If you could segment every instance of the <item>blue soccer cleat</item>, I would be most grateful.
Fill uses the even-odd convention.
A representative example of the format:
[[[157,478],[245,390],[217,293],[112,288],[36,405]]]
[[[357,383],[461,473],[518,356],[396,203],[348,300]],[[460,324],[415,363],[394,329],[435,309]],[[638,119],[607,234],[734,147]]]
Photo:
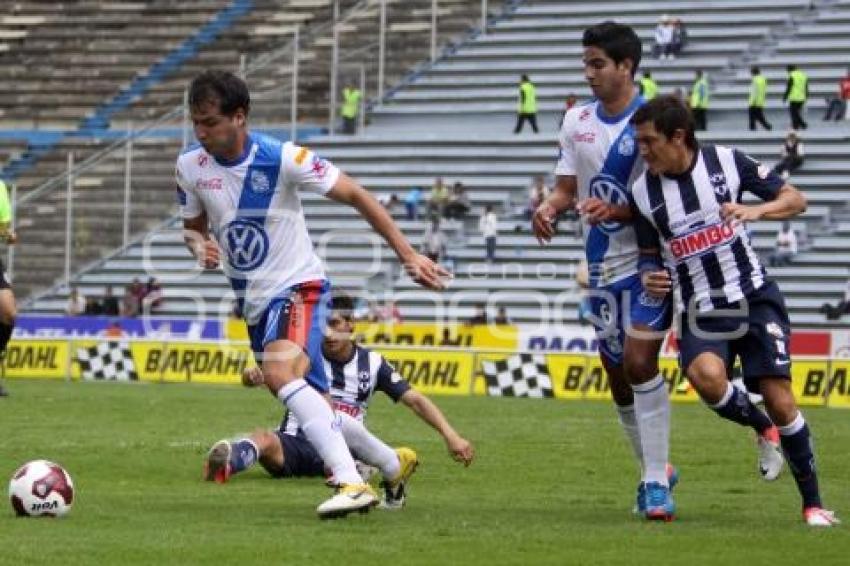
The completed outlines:
[[[668,522],[673,521],[675,514],[675,504],[670,493],[670,488],[657,482],[650,482],[645,484],[645,508],[644,515],[647,520],[658,520]]]
[[[645,486],[644,482],[640,482],[637,489],[636,500],[636,504],[632,512],[637,515],[645,515],[646,510],[645,499]],[[666,466],[666,471],[669,488],[671,492],[678,483],[680,475],[678,469],[669,462]]]

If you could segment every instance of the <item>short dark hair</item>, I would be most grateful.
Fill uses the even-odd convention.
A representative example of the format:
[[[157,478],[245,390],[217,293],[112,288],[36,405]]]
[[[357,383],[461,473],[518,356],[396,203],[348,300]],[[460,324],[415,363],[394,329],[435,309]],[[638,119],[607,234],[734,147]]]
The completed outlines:
[[[751,74],[760,74],[760,67],[756,66],[752,66],[751,69]]]
[[[588,28],[584,32],[582,42],[583,47],[596,47],[602,49],[608,57],[618,64],[629,58],[633,63],[632,74],[634,76],[640,64],[642,53],[642,44],[640,39],[630,26],[610,21],[606,21]]]
[[[189,93],[189,106],[195,108],[207,102],[218,102],[221,113],[227,116],[232,116],[238,109],[242,109],[247,116],[250,109],[250,96],[248,88],[245,82],[231,72],[219,70],[208,70],[195,77],[190,86]]]
[[[346,311],[350,314],[354,309],[354,302],[351,296],[343,292],[334,292],[332,296],[330,309],[333,311]]]
[[[655,98],[640,107],[631,118],[631,123],[637,126],[647,122],[652,122],[657,130],[663,134],[670,139],[678,129],[685,130],[685,143],[691,150],[696,150],[698,146],[695,134],[695,125],[690,111],[677,97],[670,95],[664,95]]]

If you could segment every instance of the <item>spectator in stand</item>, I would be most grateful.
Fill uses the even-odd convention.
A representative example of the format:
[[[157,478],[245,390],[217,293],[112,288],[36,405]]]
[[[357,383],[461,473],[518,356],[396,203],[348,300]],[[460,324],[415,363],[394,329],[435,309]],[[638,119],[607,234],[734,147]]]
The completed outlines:
[[[536,88],[527,75],[523,73],[519,87],[519,97],[516,126],[513,133],[517,134],[521,132],[525,121],[528,120],[535,134],[539,132],[536,119],[537,115],[537,105]]]
[[[82,315],[86,312],[87,304],[86,297],[75,287],[71,287],[70,294],[66,306],[65,311],[67,315],[74,316]]]
[[[781,149],[781,160],[773,167],[773,172],[779,175],[785,180],[789,178],[791,174],[800,168],[804,162],[804,147],[796,132],[790,130],[786,136]]]
[[[137,316],[139,312],[144,289],[139,280],[135,278],[132,283],[127,285],[121,302],[121,316],[126,317],[133,317]]]
[[[512,323],[507,315],[505,306],[499,306],[496,317],[494,319],[494,324],[499,325],[508,325]]]
[[[494,211],[492,205],[486,205],[484,213],[479,221],[479,228],[484,238],[486,249],[486,259],[489,264],[495,261],[496,244],[496,240],[498,232],[498,219]]]
[[[431,191],[428,204],[428,212],[430,216],[442,216],[445,208],[449,200],[449,192],[447,187],[444,183],[442,177],[437,177]]]
[[[476,306],[476,312],[471,318],[467,320],[466,325],[486,325],[488,322],[488,318],[486,313],[486,309],[484,304],[480,304]]]
[[[840,80],[838,92],[837,96],[832,96],[828,98],[828,105],[826,113],[824,117],[824,121],[834,120],[839,121],[847,117],[848,104],[850,104],[850,69],[848,69],[845,77]]]
[[[412,187],[405,198],[405,206],[407,218],[409,220],[414,220],[418,219],[418,206],[422,197],[422,189],[419,187]]]
[[[452,219],[462,220],[470,210],[471,204],[465,188],[461,182],[456,182],[453,186],[452,192],[445,210],[445,218]]]
[[[642,78],[638,83],[639,92],[646,101],[649,101],[656,97],[658,93],[658,86],[652,77],[650,71],[644,69]]]
[[[767,122],[764,111],[767,93],[767,81],[757,65],[750,68],[752,77],[748,102],[749,128],[752,132],[757,129],[756,124],[759,123],[768,131],[772,129],[771,124]]]
[[[382,318],[384,322],[391,322],[395,324],[403,324],[403,319],[400,310],[395,301],[388,301],[385,306],[383,310]]]
[[[844,314],[850,313],[850,278],[848,278],[845,289],[843,299],[835,305],[832,305],[828,303],[824,303],[818,311],[824,314],[828,320],[837,320]]]
[[[784,221],[776,237],[775,251],[768,257],[768,262],[771,267],[779,267],[786,266],[791,264],[798,251],[798,243],[796,233],[789,221]]]
[[[653,55],[659,59],[667,59],[672,56],[673,27],[667,15],[662,15],[655,29],[655,44],[653,48]]]
[[[442,231],[439,217],[434,216],[431,220],[423,236],[423,240],[421,246],[423,254],[435,263],[439,262],[441,257],[445,254],[446,246],[446,239],[445,235]]]
[[[160,284],[156,278],[150,277],[145,287],[145,293],[141,303],[144,313],[152,313],[157,310],[162,306],[163,299],[162,288]]]
[[[695,131],[705,131],[707,128],[707,111],[709,107],[709,86],[707,78],[702,70],[697,70],[695,73],[695,81],[692,87],[690,99],[690,107],[695,124]]]
[[[809,87],[807,74],[798,69],[796,65],[791,64],[787,66],[788,77],[785,91],[783,95],[783,102],[788,101],[791,123],[791,128],[795,130],[806,129],[807,125],[802,115],[804,105],[808,98],[809,94]]]
[[[525,212],[526,218],[530,221],[534,212],[543,201],[549,196],[550,190],[548,186],[546,185],[544,176],[540,175],[534,177],[533,183],[529,188],[528,201]]]
[[[672,27],[669,59],[674,59],[679,56],[688,43],[688,34],[685,26],[681,19],[677,18],[672,20]]]
[[[84,314],[88,316],[97,316],[103,314],[102,305],[96,298],[92,297],[87,297],[86,302]]]
[[[112,286],[107,286],[105,289],[105,294],[102,301],[102,314],[109,316],[119,316],[120,312],[119,303],[118,299],[113,294]]]
[[[394,193],[390,195],[383,195],[378,199],[379,203],[383,206],[390,215],[392,215],[395,208],[400,202],[398,196]]]

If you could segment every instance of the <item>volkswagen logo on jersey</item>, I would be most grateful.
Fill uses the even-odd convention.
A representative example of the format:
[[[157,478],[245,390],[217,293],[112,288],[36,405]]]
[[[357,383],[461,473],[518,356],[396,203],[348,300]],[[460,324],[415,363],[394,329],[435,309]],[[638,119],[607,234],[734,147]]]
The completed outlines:
[[[597,198],[605,202],[617,205],[625,205],[629,203],[624,189],[618,181],[612,176],[602,174],[593,178],[590,183],[590,196]],[[622,229],[623,225],[617,222],[605,222],[598,225],[603,232],[610,233],[615,233]]]
[[[267,192],[270,188],[270,182],[266,173],[260,170],[253,169],[250,173],[250,186],[253,191],[261,194]]]
[[[269,249],[269,239],[262,225],[254,221],[243,219],[236,219],[228,224],[223,231],[223,241],[227,249],[228,259],[231,266],[240,271],[252,271],[261,265],[267,257]]]

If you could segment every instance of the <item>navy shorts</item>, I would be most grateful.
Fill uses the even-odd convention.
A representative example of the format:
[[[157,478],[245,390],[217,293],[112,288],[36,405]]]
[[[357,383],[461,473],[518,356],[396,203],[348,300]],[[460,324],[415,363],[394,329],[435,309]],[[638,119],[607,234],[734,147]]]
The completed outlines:
[[[626,329],[636,325],[644,325],[655,331],[663,331],[669,328],[672,318],[672,306],[669,298],[659,299],[651,296],[643,289],[639,274],[635,274],[612,284],[594,289],[588,292],[588,300],[592,316],[591,321],[596,329],[599,353],[615,365],[622,365],[626,334]]]
[[[731,377],[735,358],[739,357],[745,384],[750,391],[759,392],[758,382],[761,378],[772,377],[791,378],[790,339],[791,327],[784,299],[776,283],[769,279],[763,286],[745,299],[748,304],[748,314],[721,318],[700,315],[695,319],[696,331],[688,322],[688,314],[684,313],[681,320],[679,344],[681,368],[685,371],[696,357],[704,352],[713,352],[723,359],[727,368],[727,373]],[[738,337],[698,335],[707,333],[734,334]],[[731,304],[730,309],[739,309],[743,301]]]
[[[274,431],[281,443],[283,452],[284,462],[282,469],[263,464],[264,468],[274,477],[282,478],[299,477],[325,477],[324,463],[315,449],[303,434],[293,435],[278,430]]]
[[[275,340],[288,340],[299,345],[310,360],[310,368],[304,379],[319,392],[326,393],[330,390],[328,378],[324,371],[321,349],[330,309],[330,282],[323,280],[303,282],[290,288],[281,296],[271,301],[257,324],[248,326],[251,346],[258,364],[262,365],[262,355],[266,346]]]

